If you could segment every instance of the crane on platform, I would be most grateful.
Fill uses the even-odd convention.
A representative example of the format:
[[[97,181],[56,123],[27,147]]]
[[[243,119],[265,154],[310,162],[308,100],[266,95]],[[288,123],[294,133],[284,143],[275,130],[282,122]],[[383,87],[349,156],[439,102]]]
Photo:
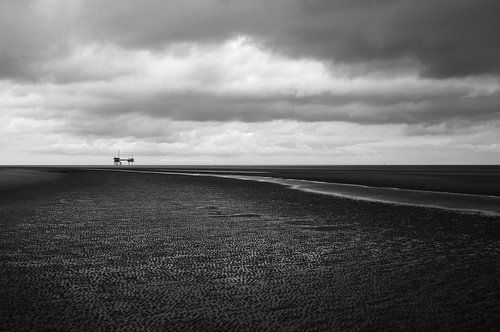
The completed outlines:
[[[127,158],[121,158],[120,155],[120,151],[118,148],[117,155],[115,154],[114,158],[113,158],[115,167],[116,166],[118,166],[122,165],[122,162],[127,162],[129,166],[130,165],[133,165],[135,161],[134,156],[132,151],[131,157]]]

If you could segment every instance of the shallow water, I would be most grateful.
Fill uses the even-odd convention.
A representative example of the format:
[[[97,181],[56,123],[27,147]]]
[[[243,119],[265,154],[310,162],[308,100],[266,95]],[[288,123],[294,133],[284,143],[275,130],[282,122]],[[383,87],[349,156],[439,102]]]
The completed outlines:
[[[467,194],[447,192],[381,187],[375,187],[362,185],[326,182],[297,179],[290,179],[278,178],[267,176],[259,176],[216,174],[212,174],[216,171],[204,172],[180,172],[132,170],[109,169],[105,169],[106,171],[129,172],[175,175],[204,176],[211,176],[243,180],[273,183],[283,185],[295,189],[314,193],[345,197],[355,199],[393,204],[412,205],[455,210],[465,212],[482,213],[490,215],[500,215],[500,196]]]
[[[174,171],[206,173],[212,171],[237,172],[242,176],[244,171],[249,175],[255,175],[253,171],[266,172],[265,176],[288,179],[299,179],[323,182],[362,185],[374,187],[388,187],[430,191],[448,192],[479,195],[489,195],[500,196],[500,166],[490,165],[438,165],[370,166],[334,166],[330,165],[318,166],[292,166],[277,165],[273,166],[215,166],[181,167],[161,167],[157,166],[139,167],[140,169],[158,171]],[[134,165],[133,169],[137,169]]]

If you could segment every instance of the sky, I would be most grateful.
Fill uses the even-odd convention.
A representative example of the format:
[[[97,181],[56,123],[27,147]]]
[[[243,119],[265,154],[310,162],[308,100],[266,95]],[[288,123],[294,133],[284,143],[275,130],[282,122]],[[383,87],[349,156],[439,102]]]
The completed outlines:
[[[110,164],[118,148],[124,158],[133,153],[138,164],[495,164],[500,163],[500,0],[178,0],[0,0],[0,164]]]

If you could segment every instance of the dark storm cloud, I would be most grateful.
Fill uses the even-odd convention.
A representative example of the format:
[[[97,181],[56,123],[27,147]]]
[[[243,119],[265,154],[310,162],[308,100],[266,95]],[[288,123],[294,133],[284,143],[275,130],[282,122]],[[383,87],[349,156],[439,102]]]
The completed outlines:
[[[108,2],[103,9],[100,1],[84,7],[83,17],[93,23],[88,27],[90,34],[129,46],[144,47],[160,47],[166,43],[185,40],[210,42],[225,39],[238,34],[257,36],[265,45],[285,54],[354,63],[393,61],[403,58],[417,59],[423,66],[425,75],[436,77],[455,77],[480,74],[499,74],[500,68],[500,2],[496,0],[419,0],[387,0],[367,1],[349,0],[257,1],[235,0],[175,1],[161,2],[149,0],[138,2]]]
[[[234,121],[257,122],[268,121],[276,119],[293,120],[310,122],[321,121],[343,121],[364,124],[438,123],[455,119],[468,119],[472,121],[482,121],[498,118],[500,114],[500,96],[492,96],[485,98],[469,98],[463,99],[445,98],[429,101],[425,100],[419,101],[388,101],[375,97],[350,97],[334,96],[327,94],[311,97],[270,97],[266,98],[214,96],[199,94],[159,95],[151,99],[135,101],[126,105],[120,103],[114,106],[119,114],[127,107],[132,112],[137,112],[154,117],[196,121]]]
[[[499,73],[500,69],[500,31],[500,2],[494,0],[476,1],[465,0],[381,1],[341,1],[316,0],[303,2],[303,17],[309,18],[303,27],[298,27],[289,37],[291,48],[306,54],[310,48],[312,53],[348,61],[370,61],[374,59],[395,59],[401,57],[414,57],[424,64],[426,74],[437,77],[462,76],[489,73]],[[317,16],[325,18],[316,21]]]
[[[218,121],[222,122],[239,121],[252,123],[276,120],[291,120],[305,122],[339,121],[366,125],[401,124],[432,126],[448,123],[446,122],[469,124],[486,122],[500,118],[500,95],[494,95],[484,98],[465,98],[459,99],[451,97],[430,101],[389,102],[368,98],[355,100],[329,95],[310,97],[271,97],[217,96],[199,93],[187,94],[159,94],[141,98],[131,97],[88,106],[83,110],[79,109],[67,110],[63,104],[58,111],[55,106],[45,106],[55,111],[48,117],[59,117],[62,112],[69,120],[56,131],[84,135],[90,135],[102,137],[118,137],[122,136],[143,137],[160,137],[171,131],[162,124],[162,120],[205,122]]]
[[[111,0],[104,2],[95,0],[66,2],[5,0],[0,3],[0,76],[8,78],[39,79],[39,64],[51,57],[60,56],[67,43],[105,41],[128,47],[159,49],[170,43],[180,41],[217,42],[239,35],[252,35],[266,46],[290,56],[307,57],[351,63],[396,63],[403,58],[411,58],[421,63],[424,75],[435,77],[458,77],[481,74],[500,74],[500,1],[496,0],[377,0],[369,1],[347,0],[277,0],[273,1],[255,0],[181,0],[159,1],[154,0],[132,1]]]
[[[4,79],[28,81],[38,81],[46,79],[49,73],[43,71],[41,67],[48,61],[68,53],[72,30],[70,26],[69,17],[56,17],[61,12],[43,13],[42,1],[16,0],[2,0],[0,4],[0,79]]]

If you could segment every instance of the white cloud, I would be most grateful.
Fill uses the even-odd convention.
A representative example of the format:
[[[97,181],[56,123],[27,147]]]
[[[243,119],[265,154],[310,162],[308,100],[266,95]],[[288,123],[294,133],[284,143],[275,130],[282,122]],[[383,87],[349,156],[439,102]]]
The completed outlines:
[[[498,113],[500,83],[495,77],[475,77],[442,80],[421,78],[415,70],[396,76],[388,72],[357,73],[356,67],[328,65],[314,59],[294,59],[276,55],[261,47],[251,38],[239,37],[220,44],[177,43],[158,50],[127,49],[108,43],[73,44],[69,51],[44,63],[39,69],[42,79],[37,81],[0,81],[1,132],[0,152],[17,154],[20,162],[38,162],[41,155],[55,162],[108,162],[108,157],[117,147],[134,152],[146,163],[205,161],[229,163],[259,162],[264,163],[368,163],[425,161],[448,161],[445,151],[471,152],[480,160],[500,162],[499,157],[490,157],[491,152],[498,148],[498,122],[494,118]],[[490,108],[471,116],[468,109],[454,109],[455,105],[463,105],[463,100],[483,102],[483,98],[492,98]],[[444,123],[450,123],[449,115],[458,124],[453,131],[446,130]],[[488,116],[494,119],[485,126],[483,118]],[[415,156],[409,156],[404,147],[413,149]],[[460,111],[468,115],[467,120],[460,120]]]

